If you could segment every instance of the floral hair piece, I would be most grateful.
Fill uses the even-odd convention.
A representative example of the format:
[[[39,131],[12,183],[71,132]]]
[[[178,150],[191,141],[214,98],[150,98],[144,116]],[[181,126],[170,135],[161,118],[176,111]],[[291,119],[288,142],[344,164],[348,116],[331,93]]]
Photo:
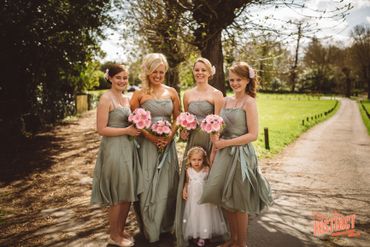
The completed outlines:
[[[215,76],[216,70],[215,66],[212,66],[211,69],[211,73],[212,77],[214,74]]]
[[[249,66],[248,65],[249,77],[251,79],[255,78],[255,72],[253,68]]]
[[[109,69],[107,68],[105,72],[104,77],[107,81],[108,80],[109,74]]]

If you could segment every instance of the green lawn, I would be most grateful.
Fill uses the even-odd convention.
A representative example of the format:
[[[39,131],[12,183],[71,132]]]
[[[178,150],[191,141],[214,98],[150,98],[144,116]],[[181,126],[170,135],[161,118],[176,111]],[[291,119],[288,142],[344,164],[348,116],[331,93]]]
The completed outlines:
[[[258,94],[259,127],[260,127],[259,137],[255,144],[256,144],[260,157],[269,157],[279,152],[288,144],[295,140],[298,136],[309,128],[333,115],[338,107],[338,105],[332,112],[325,116],[324,113],[335,106],[337,100],[329,99],[321,100],[318,96],[298,95],[284,95]],[[265,149],[264,140],[264,128],[268,128],[269,132],[269,137],[270,151]],[[322,117],[314,117],[322,113]],[[302,120],[304,120],[304,125],[302,125]],[[309,121],[306,120],[308,116]]]
[[[363,110],[363,106],[365,107],[368,113],[370,113],[370,100],[365,100],[360,102],[359,103],[359,107],[363,121],[367,129],[369,136],[370,134],[370,120],[367,116],[367,115],[364,109]],[[362,102],[362,106],[361,104]]]
[[[339,107],[337,106],[335,110],[325,116],[323,113],[334,107],[337,101],[333,98],[329,97],[320,97],[319,95],[297,94],[270,94],[258,93],[257,96],[259,116],[259,124],[260,130],[258,139],[255,143],[256,146],[261,158],[269,157],[281,151],[286,146],[295,140],[298,136],[311,127],[320,122],[332,116]],[[269,140],[270,150],[265,150],[264,139],[264,128],[268,128],[269,132]],[[94,92],[96,99],[103,92],[101,91],[96,91]],[[315,119],[315,115],[318,115],[322,113],[322,116]],[[182,94],[186,90],[181,90]],[[302,120],[304,120],[304,125],[302,125]],[[227,95],[231,95],[230,91]],[[308,116],[309,121],[306,120]]]

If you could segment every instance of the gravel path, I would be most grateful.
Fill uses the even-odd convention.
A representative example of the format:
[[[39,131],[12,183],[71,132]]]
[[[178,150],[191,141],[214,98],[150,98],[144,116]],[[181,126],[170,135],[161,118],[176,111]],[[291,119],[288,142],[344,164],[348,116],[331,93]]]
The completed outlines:
[[[261,217],[251,221],[249,232],[249,246],[255,247],[262,246],[287,246],[291,247],[298,246],[370,246],[370,139],[361,118],[356,102],[348,99],[342,99],[340,109],[332,118],[314,127],[304,134],[295,142],[286,148],[282,154],[272,160],[264,161],[265,172],[272,184],[276,200],[274,206]],[[356,215],[355,230],[361,236],[348,238],[343,236],[333,237],[328,234],[318,237],[313,235],[315,215],[321,214],[328,217],[332,216],[334,211],[343,215]]]

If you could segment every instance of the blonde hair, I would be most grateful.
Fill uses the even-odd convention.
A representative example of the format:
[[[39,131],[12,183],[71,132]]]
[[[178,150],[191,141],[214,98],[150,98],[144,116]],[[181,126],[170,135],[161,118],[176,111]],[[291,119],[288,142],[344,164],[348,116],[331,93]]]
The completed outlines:
[[[150,83],[148,76],[156,69],[161,65],[163,64],[165,67],[165,72],[167,72],[169,66],[166,58],[163,54],[159,53],[151,53],[144,56],[141,68],[142,69],[139,77],[142,82],[142,89],[147,93],[151,94],[152,92],[151,86]]]
[[[235,73],[237,75],[243,78],[246,78],[249,82],[245,90],[246,94],[247,94],[254,98],[256,97],[257,88],[259,83],[258,78],[255,72],[248,63],[244,62],[238,62],[234,64],[229,68],[229,72]]]
[[[195,64],[199,62],[204,64],[206,67],[206,68],[210,75],[208,79],[210,80],[212,79],[215,72],[215,70],[214,65],[213,67],[211,63],[208,59],[201,57],[199,59],[198,57],[194,63],[193,68],[194,71]]]
[[[190,148],[187,153],[186,160],[186,168],[191,167],[191,163],[190,160],[191,156],[195,154],[196,153],[201,153],[203,158],[203,166],[209,166],[209,162],[208,160],[206,151],[201,147],[199,146],[195,146],[191,148]]]

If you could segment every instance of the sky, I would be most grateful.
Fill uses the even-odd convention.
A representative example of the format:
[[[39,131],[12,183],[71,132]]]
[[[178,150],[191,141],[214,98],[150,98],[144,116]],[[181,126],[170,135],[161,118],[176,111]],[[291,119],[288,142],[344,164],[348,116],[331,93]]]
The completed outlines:
[[[351,3],[353,7],[349,12],[349,14],[344,21],[325,19],[318,21],[318,26],[323,30],[315,35],[319,38],[327,37],[322,41],[325,43],[332,43],[341,44],[345,46],[350,43],[350,33],[354,26],[359,25],[370,25],[370,0],[322,0],[310,0],[308,1],[304,1],[306,6],[312,9],[325,10],[329,11],[339,4]],[[107,39],[102,42],[101,47],[103,51],[107,54],[103,61],[114,61],[127,63],[128,61],[127,57],[129,46],[124,46],[122,40],[121,35],[117,32],[112,32],[107,35]],[[304,10],[293,10],[287,7],[283,8],[266,7],[262,9],[258,8],[259,17],[262,21],[265,16],[269,16],[273,13],[275,17],[279,17],[281,19],[293,19],[295,20],[303,18],[304,15],[316,15],[311,11],[306,9]]]

